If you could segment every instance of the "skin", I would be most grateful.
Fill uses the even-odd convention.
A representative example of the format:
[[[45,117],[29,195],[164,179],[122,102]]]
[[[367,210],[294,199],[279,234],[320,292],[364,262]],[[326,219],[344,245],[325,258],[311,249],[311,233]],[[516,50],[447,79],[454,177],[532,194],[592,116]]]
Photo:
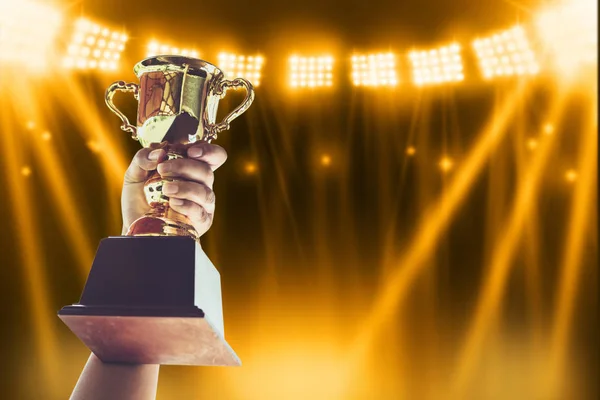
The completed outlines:
[[[153,148],[144,148],[137,152],[125,174],[122,196],[123,235],[127,230],[130,224],[149,210],[143,191],[144,181],[156,169],[161,176],[175,179],[172,183],[163,185],[163,192],[170,197],[170,205],[174,210],[187,216],[200,235],[206,234],[212,223],[215,210],[215,196],[213,191],[214,171],[226,161],[227,155],[224,149],[217,145],[202,142],[188,145],[187,150],[188,159],[166,160],[165,150]],[[159,369],[159,365],[143,365],[104,363],[93,354],[91,354],[71,396],[71,400],[153,400],[156,396]]]
[[[171,160],[166,160],[166,153],[163,149],[149,148],[144,148],[137,152],[125,174],[121,200],[123,221],[123,235],[130,225],[149,210],[143,191],[144,182],[153,170],[157,170],[160,175],[175,180],[163,185],[163,193],[170,197],[170,205],[172,209],[187,216],[201,236],[209,229],[213,221],[215,209],[215,195],[212,189],[214,181],[214,171],[222,165],[227,159],[227,153],[223,148],[217,145],[204,142],[187,145],[187,158]]]

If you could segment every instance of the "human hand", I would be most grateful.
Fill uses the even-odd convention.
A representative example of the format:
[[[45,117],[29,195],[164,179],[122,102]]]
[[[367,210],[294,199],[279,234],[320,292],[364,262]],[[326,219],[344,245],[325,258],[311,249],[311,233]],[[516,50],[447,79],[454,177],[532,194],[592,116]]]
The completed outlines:
[[[222,147],[205,142],[199,142],[187,145],[187,158],[168,160],[164,149],[158,148],[161,144],[157,144],[149,148],[144,148],[137,152],[125,174],[121,200],[123,223],[123,234],[125,234],[133,222],[150,210],[144,194],[144,182],[156,169],[161,176],[174,180],[163,184],[163,193],[170,198],[169,205],[175,211],[187,216],[200,236],[204,234],[212,225],[215,209],[215,196],[213,191],[214,171],[226,161],[227,153]]]

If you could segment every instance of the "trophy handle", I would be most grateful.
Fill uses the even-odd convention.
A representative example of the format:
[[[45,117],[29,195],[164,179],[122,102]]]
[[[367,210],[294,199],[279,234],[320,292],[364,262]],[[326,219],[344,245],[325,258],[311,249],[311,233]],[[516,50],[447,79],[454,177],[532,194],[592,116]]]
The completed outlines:
[[[241,78],[237,78],[233,80],[223,80],[219,82],[213,90],[213,93],[223,98],[228,89],[243,87],[246,91],[246,96],[242,103],[226,116],[221,122],[214,124],[208,124],[208,137],[205,139],[209,142],[212,140],[216,139],[218,133],[224,130],[228,130],[230,127],[230,122],[237,118],[249,108],[253,101],[255,96],[253,86],[248,80]]]
[[[110,85],[108,89],[106,90],[105,99],[108,108],[120,118],[122,122],[121,129],[126,132],[130,132],[133,139],[137,139],[137,128],[135,125],[131,125],[127,117],[114,105],[113,100],[114,95],[118,91],[129,92],[133,92],[135,99],[139,101],[139,85],[132,83],[126,83],[123,81],[117,81]]]

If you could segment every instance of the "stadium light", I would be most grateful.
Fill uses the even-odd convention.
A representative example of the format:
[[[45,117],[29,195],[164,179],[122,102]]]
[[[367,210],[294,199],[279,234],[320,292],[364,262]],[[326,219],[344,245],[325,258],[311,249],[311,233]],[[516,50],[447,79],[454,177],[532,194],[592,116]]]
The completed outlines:
[[[159,55],[177,55],[186,57],[197,58],[199,57],[199,52],[195,50],[177,47],[162,43],[155,40],[151,40],[147,45],[147,49],[146,56],[151,57]]]
[[[398,82],[396,71],[396,55],[390,52],[388,53],[382,53],[362,55],[357,54],[352,56],[352,81],[355,86],[370,86],[374,87],[383,86],[388,86],[392,87],[397,86]]]
[[[456,82],[464,80],[463,65],[461,54],[461,48],[459,44],[453,42],[453,44],[435,49],[424,51],[413,51],[408,54],[413,68],[413,79],[415,84],[419,86],[425,85],[446,83],[447,82]]]
[[[240,77],[248,80],[255,86],[260,86],[261,72],[264,62],[264,58],[259,55],[254,55],[250,56],[244,55],[236,55],[231,53],[221,52],[218,56],[218,66],[223,72],[226,77],[232,79]]]
[[[48,5],[22,0],[24,1],[0,1],[0,62],[17,63],[33,69],[48,65],[48,59],[54,53],[57,35],[63,19],[60,12]]]
[[[539,67],[534,54],[531,49],[524,30],[521,26],[516,26],[505,31],[486,38],[476,39],[473,44],[479,64],[481,70],[485,79],[501,76],[528,75],[536,75],[539,71]]]
[[[75,21],[75,28],[69,46],[68,44],[67,53],[63,60],[63,64],[66,68],[85,69],[116,70],[118,67],[121,54],[129,37],[124,32],[113,30],[103,27],[84,18],[81,18]]]
[[[333,64],[334,60],[332,56],[313,56],[309,57],[293,55],[289,58],[290,74],[290,86],[293,88],[299,88],[331,87],[333,84]]]

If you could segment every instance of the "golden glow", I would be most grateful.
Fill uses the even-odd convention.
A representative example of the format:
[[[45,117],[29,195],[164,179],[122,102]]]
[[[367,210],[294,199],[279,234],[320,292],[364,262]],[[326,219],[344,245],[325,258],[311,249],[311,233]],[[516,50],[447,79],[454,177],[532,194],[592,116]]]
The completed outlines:
[[[249,175],[255,174],[257,170],[257,166],[256,163],[252,162],[246,162],[244,166],[244,172]]]
[[[409,58],[412,65],[413,82],[418,86],[434,84],[439,84],[447,82],[458,82],[464,80],[463,65],[461,54],[461,47],[457,42],[449,45],[438,48],[425,51],[413,51],[409,53]]]
[[[96,140],[88,140],[87,142],[87,146],[92,152],[96,153],[100,153],[102,149],[102,147],[98,141]]]
[[[537,194],[540,188],[540,182],[545,168],[550,158],[551,150],[556,136],[544,137],[539,150],[528,167],[524,176],[520,179],[508,219],[501,230],[500,237],[495,245],[490,259],[492,263],[487,270],[474,315],[471,320],[465,340],[459,355],[453,387],[455,398],[462,398],[482,351],[485,339],[497,315],[504,293],[508,277],[513,265],[512,260],[524,230],[524,226],[531,209],[535,207]],[[562,110],[564,97],[556,100],[549,112],[550,118],[555,119]]]
[[[43,70],[43,66],[47,65],[55,50],[55,43],[63,18],[60,12],[49,5],[26,0],[17,1],[0,1],[0,64],[7,63],[14,63],[26,68]]]
[[[565,172],[565,179],[569,182],[575,182],[577,179],[578,175],[575,169],[570,169]]]
[[[453,396],[447,384],[455,383],[457,392],[485,384],[496,398],[583,398],[580,392],[549,391],[549,396],[532,396],[542,380],[554,389],[555,382],[580,379],[571,364],[578,364],[580,314],[596,287],[585,279],[597,273],[589,263],[598,255],[596,238],[597,125],[580,134],[576,113],[537,122],[548,97],[538,104],[542,79],[522,88],[530,79],[514,79],[509,87],[494,86],[488,100],[497,95],[497,102],[483,126],[466,125],[460,113],[460,132],[440,146],[438,125],[423,122],[440,110],[427,91],[416,91],[424,107],[413,111],[410,131],[397,129],[388,112],[411,116],[399,103],[364,104],[352,103],[348,115],[331,115],[326,105],[309,117],[282,103],[274,122],[269,113],[248,117],[249,134],[263,139],[251,142],[252,154],[275,154],[268,170],[253,157],[242,158],[233,171],[255,195],[261,223],[248,228],[262,235],[254,252],[258,266],[253,308],[261,311],[250,319],[234,303],[245,305],[250,297],[230,298],[237,288],[222,284],[232,306],[224,313],[229,340],[244,362],[243,369],[207,371],[209,384],[180,385],[199,379],[191,368],[163,375],[162,395],[176,398],[313,399],[488,399],[484,396]],[[3,159],[7,211],[16,222],[9,232],[14,238],[16,285],[23,284],[24,313],[30,320],[36,368],[17,366],[28,373],[19,378],[44,383],[36,369],[47,374],[47,398],[68,398],[88,351],[55,317],[53,294],[76,271],[51,269],[53,251],[38,232],[47,224],[36,217],[43,212],[62,222],[56,226],[70,264],[76,262],[84,277],[100,233],[118,234],[110,224],[120,223],[119,197],[124,169],[137,148],[118,127],[120,123],[89,93],[90,86],[66,75],[40,85],[33,81],[13,93],[3,87],[0,143],[6,148],[25,151],[7,151]],[[454,262],[456,253],[473,251],[474,257],[464,257],[482,272],[471,277],[457,320],[447,301],[447,275],[460,278],[462,266]],[[539,284],[552,300],[541,295],[541,324],[523,304],[536,301],[534,289],[520,280],[530,279],[526,253],[531,243],[528,234],[539,240]],[[206,245],[213,261],[232,248],[223,222],[211,229]],[[469,210],[474,201],[491,198],[489,214],[471,230],[457,231],[452,223],[482,215]],[[467,240],[480,233],[478,228],[492,234],[483,248],[445,246],[448,235]],[[92,168],[71,163],[68,144],[79,148],[87,143]],[[106,178],[80,186],[75,179],[93,173],[99,161]],[[367,183],[357,181],[355,171],[362,166],[354,156],[374,167]],[[291,127],[297,114],[307,118],[302,138]],[[547,250],[545,229],[549,229],[563,250]],[[542,214],[545,196],[559,206],[555,215]],[[357,229],[360,219],[378,220],[373,231]],[[451,132],[453,107],[463,105],[443,103]],[[300,163],[294,146],[305,139],[307,146]],[[353,141],[366,144],[364,150],[351,147],[335,149]],[[357,122],[362,125],[349,133],[335,130]],[[485,190],[488,172],[495,168],[498,175]],[[537,343],[541,343],[544,365],[538,366]],[[290,177],[298,178],[307,185],[293,188]],[[218,220],[234,219],[224,207]],[[577,155],[570,151],[574,140],[581,146]],[[305,216],[311,220],[297,228],[294,223]],[[298,261],[286,251],[298,246]],[[361,242],[372,234],[383,242]],[[88,204],[86,196],[107,196]],[[338,260],[336,246],[349,253]],[[309,266],[301,278],[296,267]],[[46,104],[46,91],[57,91]],[[62,126],[63,113],[73,120]],[[335,218],[326,219],[333,203]],[[295,212],[307,197],[307,208]],[[14,84],[0,78],[0,87]],[[510,318],[517,307],[517,324]],[[361,280],[367,272],[370,285]],[[515,331],[524,335],[512,341]],[[531,334],[536,328],[541,340]],[[353,257],[357,253],[374,257]],[[379,394],[371,391],[381,385]]]
[[[147,49],[146,56],[151,57],[159,55],[177,55],[194,58],[199,58],[199,53],[197,50],[186,48],[182,48],[162,43],[155,40],[151,40],[147,45]]]
[[[221,52],[218,57],[218,65],[228,79],[232,79],[240,77],[248,80],[255,86],[260,86],[262,68],[265,61],[261,55],[236,55],[231,53]]]
[[[293,55],[289,58],[290,76],[289,74],[291,88],[295,88],[299,87],[303,88],[307,87],[311,88],[318,87],[330,87],[333,83],[333,66],[334,60],[332,56],[313,56],[309,57]]]
[[[448,172],[452,169],[454,164],[452,159],[446,156],[447,157],[444,157],[440,160],[439,165],[440,169],[444,172]]]
[[[50,132],[33,129],[29,134],[36,159],[43,167],[38,173],[45,182],[52,183],[43,189],[51,196],[46,196],[46,201],[54,200],[59,212],[62,228],[67,232],[69,239],[73,244],[72,250],[75,256],[82,283],[84,281],[89,270],[89,266],[93,259],[95,245],[89,243],[89,236],[80,234],[87,229],[79,214],[73,212],[73,206],[76,202],[73,197],[71,183],[68,179],[68,175],[64,173],[62,165],[63,157],[59,154],[55,145],[43,143],[43,139],[37,140]],[[16,113],[22,118],[31,114],[35,115],[37,120],[42,121],[41,116],[43,112],[42,108],[46,103],[36,102],[35,86],[24,80],[16,80],[13,85],[20,95],[20,101],[30,106],[26,109],[20,110]]]
[[[448,225],[486,163],[490,154],[494,151],[505,134],[507,125],[511,122],[513,116],[522,103],[526,86],[521,84],[517,89],[512,91],[510,96],[504,100],[488,121],[460,167],[453,176],[442,196],[431,206],[416,230],[414,236],[400,255],[395,268],[386,278],[385,283],[379,291],[373,305],[367,313],[350,354],[350,365],[353,369],[348,379],[358,378],[354,374],[364,362],[370,348],[386,322],[398,309],[416,280],[421,274],[438,240]]]
[[[579,284],[586,274],[582,270],[582,258],[589,231],[596,230],[597,226],[590,217],[598,207],[596,193],[597,187],[598,133],[597,101],[596,97],[583,133],[579,151],[579,164],[580,176],[574,192],[567,229],[568,234],[561,262],[559,276],[557,280],[557,298],[554,314],[549,352],[550,354],[549,371],[546,383],[550,394],[560,392],[568,382],[564,376],[567,371],[567,355],[571,347],[570,338]]]
[[[530,138],[527,142],[527,146],[529,150],[533,151],[534,150],[538,147],[538,142],[536,139],[532,138]]]
[[[575,73],[578,68],[589,65],[597,67],[598,37],[598,2],[593,0],[563,0],[557,4],[539,12],[535,20],[535,25],[539,34],[543,41],[548,52],[552,55],[557,72],[561,73],[565,76],[576,77]]]
[[[28,166],[23,166],[21,169],[21,174],[26,177],[30,176],[32,172],[30,167]]]
[[[70,43],[67,48],[67,53],[63,59],[63,66],[72,69],[86,69],[117,70],[119,66],[119,62],[126,43],[129,37],[123,32],[104,28],[97,24],[85,18],[80,18],[75,21],[73,34]]]
[[[376,87],[383,86],[397,86],[398,80],[396,70],[396,54],[389,52],[387,53],[381,53],[362,55],[356,54],[352,56],[352,81],[355,86],[372,86]]]
[[[531,49],[524,30],[522,26],[516,26],[505,31],[486,38],[476,39],[473,44],[484,78],[489,79],[499,76],[528,75],[536,75],[539,71],[539,67],[534,54]]]
[[[18,217],[18,223],[13,231],[14,239],[12,250],[19,263],[22,278],[24,295],[27,300],[27,310],[24,315],[30,319],[31,332],[34,342],[37,362],[41,369],[42,379],[38,382],[46,387],[48,397],[57,397],[62,384],[56,362],[60,357],[56,328],[56,311],[53,307],[50,292],[51,287],[46,272],[47,263],[40,237],[37,233],[41,228],[39,221],[32,212],[35,208],[35,203],[40,196],[40,192],[28,182],[23,182],[22,169],[24,165],[22,158],[22,151],[5,151],[3,155],[3,167],[6,173],[6,196],[11,199],[8,203],[12,213]],[[17,140],[21,134],[17,128],[22,125],[23,117],[15,116],[15,111],[27,112],[30,116],[35,112],[27,108],[30,104],[23,100],[20,91],[14,88],[19,80],[26,79],[24,75],[17,74],[10,82],[0,79],[0,91],[7,94],[0,97],[0,109],[14,111],[4,113],[0,119],[0,141],[3,149],[23,149],[22,143]],[[20,95],[10,96],[12,90]]]

